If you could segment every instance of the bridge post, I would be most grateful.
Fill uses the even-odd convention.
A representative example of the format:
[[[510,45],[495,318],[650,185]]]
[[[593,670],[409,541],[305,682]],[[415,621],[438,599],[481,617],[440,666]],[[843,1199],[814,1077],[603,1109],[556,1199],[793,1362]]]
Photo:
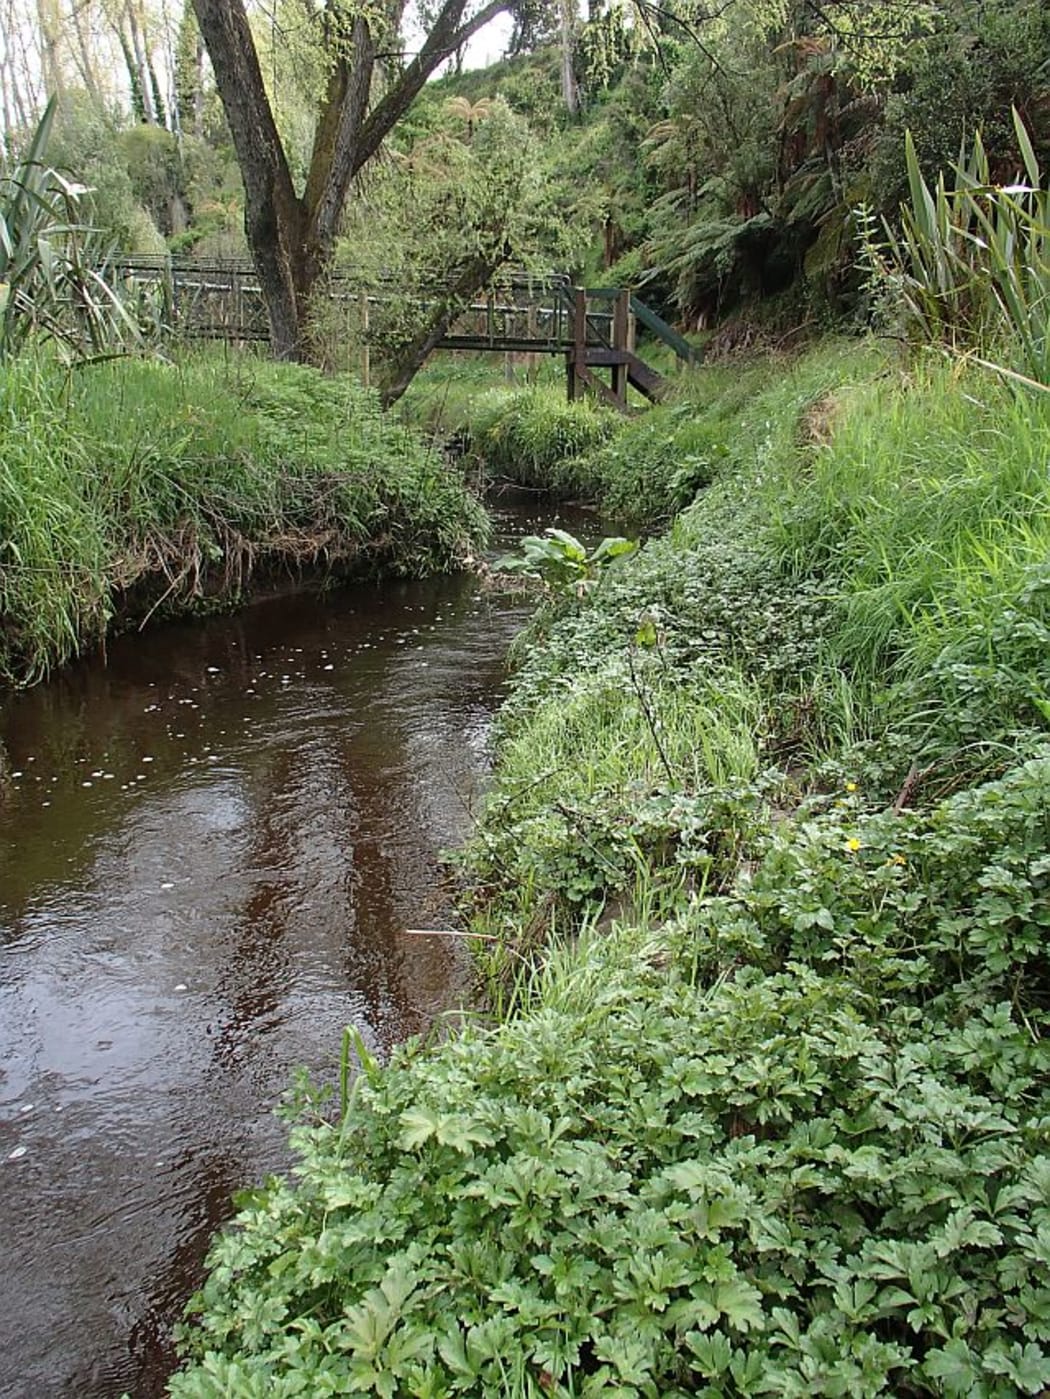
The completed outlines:
[[[572,331],[573,349],[566,355],[567,377],[567,389],[569,401],[574,401],[580,396],[586,371],[586,344],[587,340],[586,317],[586,291],[582,288],[575,288],[573,296]]]
[[[629,351],[630,292],[622,289],[617,295],[614,307],[612,330],[612,344],[614,351],[625,352]],[[626,412],[627,407],[628,371],[627,362],[613,364],[611,368],[612,390],[618,405]]]
[[[362,290],[359,295],[359,315],[361,335],[360,340],[361,359],[360,372],[362,384],[367,390],[370,386],[370,347],[368,338],[370,327],[370,310],[367,290]]]

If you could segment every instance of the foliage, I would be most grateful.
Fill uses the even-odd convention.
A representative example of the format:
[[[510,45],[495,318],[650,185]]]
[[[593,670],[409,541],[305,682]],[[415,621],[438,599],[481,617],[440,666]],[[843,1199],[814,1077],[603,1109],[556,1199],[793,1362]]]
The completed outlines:
[[[106,239],[123,252],[155,255],[165,251],[165,242],[156,223],[137,197],[120,142],[124,128],[121,115],[92,101],[86,94],[73,91],[63,93],[57,100],[53,127],[49,137],[48,156],[50,163],[66,177],[84,188],[81,203],[83,220],[104,231]]]
[[[726,426],[715,410],[700,417],[688,402],[666,407],[656,407],[628,424],[618,435],[588,459],[586,470],[609,517],[630,525],[649,526],[665,520],[693,501],[699,491],[710,483],[729,450],[724,439]]]
[[[693,385],[695,409],[726,447],[710,484],[663,535],[535,623],[498,732],[499,766],[481,825],[459,867],[498,1026],[467,1025],[436,1050],[404,1049],[385,1070],[367,1061],[333,1125],[300,1104],[298,1183],[269,1182],[215,1246],[172,1394],[355,1392],[428,1395],[910,1394],[1005,1399],[1050,1385],[1050,1283],[1046,1253],[1049,983],[1046,975],[1050,802],[1044,401],[944,367],[907,377],[880,351],[831,345],[798,361],[717,371]]]
[[[79,222],[79,206],[84,190],[46,164],[47,147],[56,109],[53,102],[45,111],[21,162],[9,173],[0,177],[0,361],[19,352],[34,335],[49,338],[74,356],[104,353],[135,339],[135,324],[104,276],[104,246],[96,231]]]
[[[970,920],[973,970],[996,966],[986,1000],[971,985],[945,991],[949,1014],[916,1004],[936,974],[904,927],[887,958],[885,896],[915,921],[941,918],[949,957],[959,938],[951,904],[908,897],[910,870],[879,847],[858,857],[835,822],[810,826],[774,845],[751,892],[707,903],[665,929],[592,935],[547,965],[531,1012],[489,1033],[470,1029],[431,1056],[402,1053],[384,1073],[368,1067],[341,1123],[299,1129],[300,1184],[273,1182],[245,1202],[236,1228],[214,1247],[200,1325],[187,1336],[197,1363],[171,1381],[171,1394],[339,1392],[450,1395],[769,1393],[895,1394],[904,1375],[913,1394],[1037,1394],[1050,1376],[1045,1317],[1050,1288],[1042,1242],[1047,1169],[1039,1125],[1048,1108],[1045,1053],[1021,1013],[994,993],[1023,970],[1046,933],[1037,892],[1045,878],[1047,760],[911,826],[910,842],[949,874],[951,898],[972,868],[987,892]],[[842,886],[866,894],[874,915],[812,922],[793,889],[848,909]],[[778,970],[767,942],[778,929],[787,945]],[[793,855],[795,884],[782,883],[783,861]],[[998,861],[1012,849],[1016,882]],[[843,973],[848,959],[862,968],[857,982]],[[820,937],[835,955],[822,965]]]
[[[910,204],[903,209],[900,239],[887,229],[886,261],[880,261],[878,249],[869,247],[877,275],[889,282],[904,307],[908,329],[925,340],[994,355],[1004,342],[1017,357],[1024,381],[1050,388],[1050,194],[1026,129],[1015,110],[1014,119],[1026,180],[1007,186],[992,183],[988,156],[979,132],[975,138],[972,153],[955,167],[954,188],[949,189],[942,173],[933,192],[924,181],[910,136],[906,146],[911,195]]]
[[[546,179],[561,187],[576,220],[590,227],[591,246],[581,271],[592,283],[625,277],[686,324],[711,324],[733,310],[749,317],[760,303],[792,293],[782,312],[788,330],[799,322],[834,324],[858,304],[854,211],[862,203],[893,221],[907,188],[903,132],[912,127],[923,168],[936,172],[956,156],[963,135],[980,127],[995,180],[1008,180],[1016,140],[1008,117],[1011,101],[1022,110],[1038,158],[1047,158],[1046,95],[1050,40],[1045,8],[1031,0],[992,0],[988,3],[802,6],[740,0],[712,11],[661,9],[647,38],[635,24],[633,43],[604,51],[602,33],[620,22],[613,6],[582,27],[579,50],[586,69],[588,34],[595,38],[594,73],[580,72],[586,102],[581,123],[553,127],[547,144]],[[503,63],[487,84],[483,74],[447,79],[444,91],[468,91],[472,101],[502,90],[515,106],[530,101],[507,81],[519,68]],[[536,71],[540,53],[516,60],[522,75]]]
[[[587,476],[587,455],[616,436],[623,422],[614,411],[596,406],[586,399],[568,403],[563,387],[541,386],[525,389],[493,389],[476,400],[468,427],[468,445],[492,471],[522,485],[564,491],[577,489]]]
[[[606,537],[590,551],[576,538],[562,529],[550,527],[541,536],[531,535],[521,539],[519,554],[502,556],[494,565],[495,569],[506,574],[517,574],[540,581],[550,595],[565,597],[582,597],[597,583],[604,573],[616,560],[631,555],[637,548],[637,543],[622,537]]]
[[[206,596],[238,598],[258,570],[390,571],[411,574],[460,565],[484,531],[483,514],[454,473],[411,432],[382,416],[373,397],[346,380],[326,380],[314,371],[245,361],[233,369],[217,358],[197,358],[179,366],[135,360],[90,366],[68,379],[49,361],[23,357],[0,373],[0,672],[8,681],[31,681],[96,641],[112,621],[165,608],[192,606]]]
[[[407,348],[415,344],[434,312],[449,306],[467,308],[490,278],[509,262],[518,270],[547,271],[549,257],[565,260],[574,237],[539,175],[536,146],[528,124],[500,99],[471,102],[455,97],[441,107],[419,114],[384,166],[361,188],[346,217],[338,255],[344,268],[361,288],[383,288],[383,298],[369,302],[365,321],[361,302],[354,298],[327,335],[321,310],[315,317],[320,340],[336,341],[339,349],[369,344],[380,379],[393,377]]]
[[[960,146],[979,129],[996,180],[1006,183],[1016,172],[1017,145],[1012,110],[1020,112],[1043,164],[1050,155],[1050,130],[1043,115],[1050,53],[1050,15],[1040,0],[964,0],[943,15],[935,30],[913,46],[902,80],[889,95],[866,141],[871,179],[870,199],[884,213],[893,214],[910,193],[905,157],[905,134],[911,134],[920,168],[928,172],[948,170],[959,157]]]

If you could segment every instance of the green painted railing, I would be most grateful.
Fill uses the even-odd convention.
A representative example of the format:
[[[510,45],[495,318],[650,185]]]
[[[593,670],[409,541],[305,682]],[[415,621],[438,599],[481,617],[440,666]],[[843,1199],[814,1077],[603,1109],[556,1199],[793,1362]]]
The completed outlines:
[[[630,298],[630,308],[637,321],[671,348],[678,358],[689,364],[698,364],[702,358],[702,351],[688,342],[654,311],[632,294]]]

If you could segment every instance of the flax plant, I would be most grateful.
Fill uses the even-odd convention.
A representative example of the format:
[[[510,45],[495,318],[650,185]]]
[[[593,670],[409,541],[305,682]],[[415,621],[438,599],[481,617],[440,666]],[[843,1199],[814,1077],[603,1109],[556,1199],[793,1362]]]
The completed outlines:
[[[902,208],[900,234],[886,226],[886,243],[873,254],[885,280],[897,290],[909,325],[924,341],[950,345],[1012,381],[1044,391],[1050,388],[1050,194],[1027,130],[1015,109],[1014,122],[1025,177],[1007,186],[994,182],[980,131],[954,168],[954,187],[950,189],[942,171],[933,190],[924,179],[910,134],[906,137],[906,154],[911,202]]]
[[[0,175],[0,361],[18,354],[32,337],[49,338],[73,358],[103,355],[137,340],[137,327],[116,289],[106,281],[107,256],[100,233],[80,220],[80,210],[87,188],[70,180],[46,163],[46,154],[56,110],[53,98],[42,116],[21,162],[9,173]]]

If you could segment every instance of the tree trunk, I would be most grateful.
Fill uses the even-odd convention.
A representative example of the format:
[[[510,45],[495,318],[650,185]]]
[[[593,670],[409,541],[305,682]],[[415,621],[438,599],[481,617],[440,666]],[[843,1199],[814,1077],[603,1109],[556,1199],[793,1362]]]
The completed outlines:
[[[84,26],[84,5],[75,4],[72,11],[72,19],[77,41],[76,57],[77,67],[88,94],[97,105],[101,105],[102,100],[100,84],[96,76],[93,57]]]
[[[576,10],[574,0],[559,0],[559,24],[562,96],[569,114],[574,117],[578,114],[580,105],[579,90],[575,74],[575,32]]]
[[[42,72],[47,93],[51,95],[61,94],[64,89],[63,67],[60,52],[60,44],[62,21],[53,0],[37,0],[37,14],[39,31]]]
[[[454,322],[466,309],[478,291],[485,287],[509,255],[509,250],[498,254],[476,255],[462,270],[446,296],[433,310],[425,323],[392,363],[385,367],[380,392],[381,403],[386,409],[402,396],[413,378]]]
[[[263,83],[261,71],[243,6],[230,0],[192,0],[201,32],[212,61],[216,81],[236,148],[245,191],[245,229],[269,315],[273,353],[278,359],[303,359],[307,353],[305,314],[318,266],[305,242],[305,210],[296,193]]]
[[[132,112],[136,120],[144,124],[148,122],[148,116],[141,84],[141,78],[131,46],[122,24],[117,31],[118,40],[127,71]]]
[[[309,358],[308,312],[311,293],[332,253],[348,191],[354,176],[375,156],[388,132],[405,115],[433,71],[483,25],[509,6],[510,0],[491,0],[467,22],[461,21],[468,0],[445,0],[420,50],[382,97],[369,110],[377,53],[368,18],[359,14],[339,37],[332,73],[321,108],[304,196],[296,193],[266,91],[243,0],[192,0],[234,142],[245,191],[245,229],[267,307],[274,355],[288,359]],[[390,0],[389,20],[395,24],[402,8],[398,0]]]
[[[151,81],[144,39],[139,26],[134,6],[129,0],[126,9],[126,15],[130,37],[131,48],[138,77],[138,83],[145,119],[150,124],[159,124],[154,101],[154,93]]]

